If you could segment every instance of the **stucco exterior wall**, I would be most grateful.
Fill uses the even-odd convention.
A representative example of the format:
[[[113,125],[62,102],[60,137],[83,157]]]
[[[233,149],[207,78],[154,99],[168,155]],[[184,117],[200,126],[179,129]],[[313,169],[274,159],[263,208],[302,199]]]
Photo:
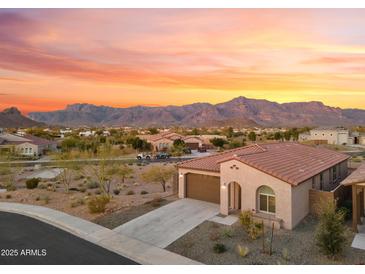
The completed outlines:
[[[309,191],[312,187],[312,179],[310,179],[305,182],[304,182],[297,186],[291,188],[291,197],[292,219],[292,228],[296,226],[302,219],[308,215],[310,209],[309,204]]]
[[[221,163],[221,186],[227,185],[231,182],[237,182],[241,187],[241,209],[244,210],[258,211],[258,206],[257,191],[260,186],[267,185],[274,190],[276,198],[276,210],[275,217],[283,220],[283,228],[292,229],[293,226],[292,221],[292,213],[291,206],[292,202],[291,197],[291,185],[278,179],[240,162],[236,160]],[[228,188],[221,187],[221,213],[227,214],[228,208],[225,207],[226,203],[228,206],[228,193],[227,195]],[[234,165],[239,169],[230,167]]]
[[[325,130],[315,129],[310,131],[310,139],[313,140],[327,140],[328,144],[333,144],[337,145],[348,144],[349,132],[348,130]]]
[[[38,146],[30,143],[23,143],[16,146],[16,150],[19,154],[24,155],[32,156],[40,154],[39,153],[39,151]],[[31,148],[31,152],[30,150]]]

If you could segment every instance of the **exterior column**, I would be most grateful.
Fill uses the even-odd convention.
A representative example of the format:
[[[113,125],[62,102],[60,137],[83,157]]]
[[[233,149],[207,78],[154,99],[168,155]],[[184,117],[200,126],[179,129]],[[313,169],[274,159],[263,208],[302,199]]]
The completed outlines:
[[[357,227],[359,218],[358,213],[359,213],[357,197],[357,187],[355,183],[354,185],[352,185],[352,221],[352,228],[354,232],[358,232]]]
[[[228,191],[229,189],[227,185],[221,182],[220,185],[220,213],[223,215],[228,215],[229,213],[229,206],[228,195]]]
[[[178,197],[181,198],[181,199],[186,197],[186,192],[185,194],[186,190],[185,191],[186,184],[185,186],[186,174],[184,173],[179,173],[178,176]]]

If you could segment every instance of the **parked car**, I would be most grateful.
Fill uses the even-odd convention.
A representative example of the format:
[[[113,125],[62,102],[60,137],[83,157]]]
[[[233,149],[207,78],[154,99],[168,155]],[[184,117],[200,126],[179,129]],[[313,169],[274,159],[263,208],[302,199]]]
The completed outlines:
[[[207,152],[207,148],[203,146],[198,148],[198,152],[203,153],[203,152]]]
[[[164,152],[160,152],[156,154],[155,157],[157,159],[166,159],[170,158],[171,155],[168,153]]]
[[[137,155],[137,159],[140,160],[151,160],[152,158],[151,154],[141,153]]]

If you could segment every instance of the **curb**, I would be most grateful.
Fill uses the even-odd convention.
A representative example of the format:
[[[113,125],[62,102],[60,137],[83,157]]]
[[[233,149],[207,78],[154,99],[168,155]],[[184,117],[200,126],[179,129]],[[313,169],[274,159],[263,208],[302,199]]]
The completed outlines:
[[[199,265],[201,263],[182,256],[158,247],[150,245],[144,242],[117,233],[112,230],[74,216],[52,209],[40,206],[15,203],[0,202],[0,211],[24,215],[44,222],[68,232],[78,237],[102,247],[108,250],[128,258],[140,264],[155,265]]]

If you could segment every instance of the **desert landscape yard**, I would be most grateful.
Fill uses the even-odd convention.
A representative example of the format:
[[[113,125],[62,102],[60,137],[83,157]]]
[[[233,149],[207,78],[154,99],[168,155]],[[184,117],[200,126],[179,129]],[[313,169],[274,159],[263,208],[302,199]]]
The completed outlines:
[[[110,201],[106,206],[105,212],[101,212],[91,213],[88,207],[88,201],[94,197],[99,196],[103,194],[99,185],[97,175],[101,176],[97,165],[87,165],[78,167],[73,169],[72,173],[68,174],[69,184],[67,187],[62,178],[62,171],[66,168],[51,167],[47,167],[36,169],[32,167],[1,168],[0,179],[0,183],[4,189],[0,194],[0,201],[21,203],[37,205],[48,207],[88,220],[93,220],[101,216],[109,214],[113,212],[120,212],[137,206],[146,204],[144,207],[146,211],[149,204],[153,208],[164,204],[167,199],[173,199],[173,181],[172,176],[166,185],[166,191],[164,191],[160,183],[147,181],[142,178],[142,173],[154,167],[159,166],[169,168],[173,168],[173,164],[167,163],[132,163],[122,166],[127,169],[125,179],[119,174],[109,177],[108,185]],[[34,189],[28,189],[26,186],[26,181],[33,177],[38,179],[37,175],[43,177]],[[121,166],[115,165],[115,170]],[[10,180],[14,182],[9,185]],[[139,210],[142,215],[144,211]],[[4,190],[8,187],[8,191]]]

